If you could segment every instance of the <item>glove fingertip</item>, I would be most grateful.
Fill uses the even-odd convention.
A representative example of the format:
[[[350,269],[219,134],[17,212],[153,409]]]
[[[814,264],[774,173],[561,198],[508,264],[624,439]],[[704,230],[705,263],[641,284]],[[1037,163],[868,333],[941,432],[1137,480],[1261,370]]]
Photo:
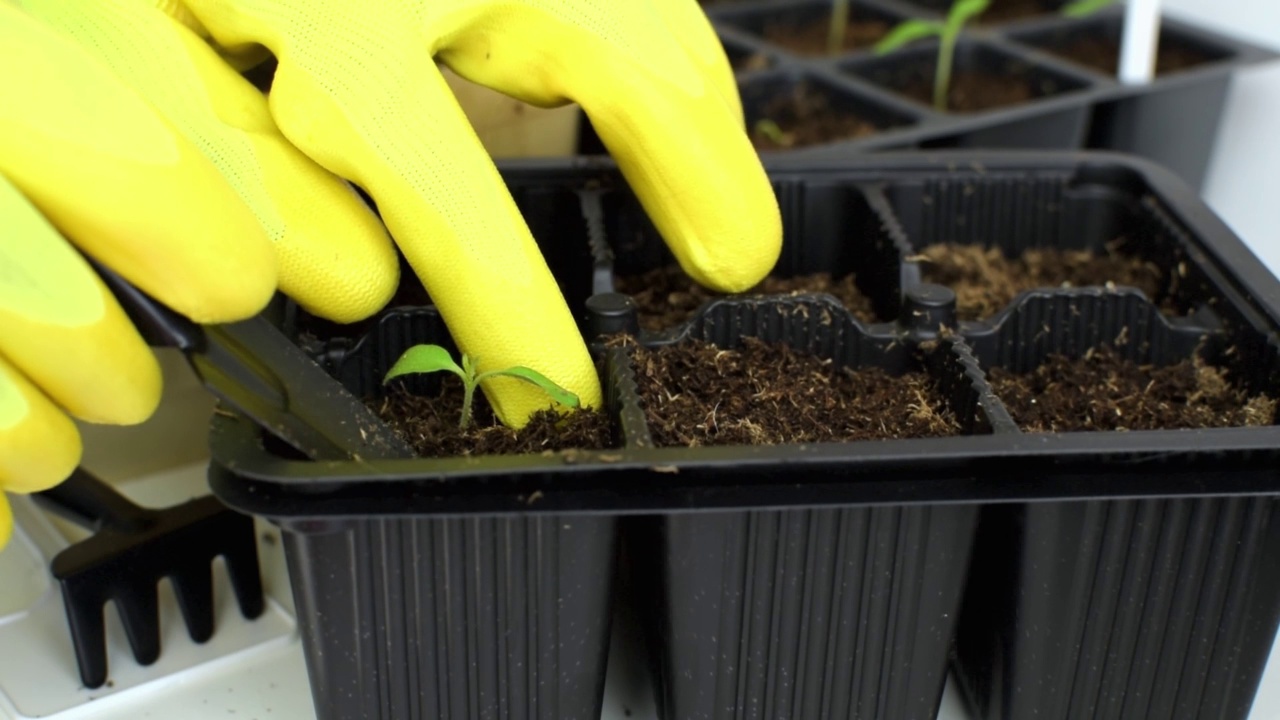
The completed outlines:
[[[0,419],[5,420],[0,425],[0,489],[14,492],[29,493],[46,489],[64,480],[80,462],[82,445],[78,430],[69,417],[29,382],[4,361],[0,359]]]
[[[349,278],[320,278],[312,276],[308,282],[295,285],[282,281],[280,289],[308,313],[338,324],[350,324],[366,319],[385,307],[394,294],[397,284],[398,268],[390,275],[370,273],[364,275],[365,283],[346,282]]]

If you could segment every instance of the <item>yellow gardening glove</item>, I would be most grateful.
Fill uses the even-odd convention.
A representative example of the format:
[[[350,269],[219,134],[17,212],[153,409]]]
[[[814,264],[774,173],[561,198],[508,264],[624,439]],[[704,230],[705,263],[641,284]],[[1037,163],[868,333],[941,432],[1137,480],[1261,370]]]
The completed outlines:
[[[384,303],[396,283],[395,253],[378,223],[339,180],[303,156],[277,132],[264,103],[210,48],[153,8],[126,16],[134,30],[145,20],[165,29],[173,48],[190,47],[187,57],[168,51],[158,57],[176,81],[131,87],[117,71],[144,54],[131,44],[111,45],[129,34],[78,42],[48,26],[65,19],[57,11],[72,7],[107,15],[120,6],[103,2],[50,3],[37,7],[0,0],[0,45],[10,69],[0,79],[0,490],[27,492],[46,488],[63,479],[79,461],[81,443],[67,413],[89,421],[122,424],[139,422],[150,415],[159,399],[160,375],[154,358],[101,281],[67,240],[169,306],[201,323],[243,320],[263,307],[279,284],[319,314],[346,321],[371,313]],[[11,532],[10,514],[0,493],[0,547]],[[147,103],[169,92],[164,113]]]
[[[579,102],[684,269],[700,283],[720,291],[743,291],[759,281],[774,266],[781,244],[780,217],[768,180],[746,136],[732,72],[708,22],[694,0],[170,0],[190,13],[174,13],[232,57],[265,45],[280,62],[269,97],[272,115],[286,137],[321,165],[369,190],[394,238],[425,285],[462,350],[479,358],[481,370],[528,365],[579,394],[587,405],[599,405],[600,391],[592,363],[571,316],[515,205],[443,80],[436,59],[464,77],[539,107]],[[512,379],[495,378],[484,390],[506,423],[520,425],[530,412],[548,403],[542,392]]]

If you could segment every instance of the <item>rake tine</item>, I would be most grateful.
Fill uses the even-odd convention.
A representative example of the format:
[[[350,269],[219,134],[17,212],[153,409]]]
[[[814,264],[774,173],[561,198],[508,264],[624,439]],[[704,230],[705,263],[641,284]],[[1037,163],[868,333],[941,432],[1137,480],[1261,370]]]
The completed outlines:
[[[51,561],[51,573],[60,581],[72,637],[83,682],[92,689],[106,682],[107,668],[103,610],[107,598],[114,600],[136,661],[143,666],[156,662],[161,651],[161,631],[158,604],[158,581],[169,576],[188,633],[195,643],[205,643],[216,629],[212,573],[212,558],[223,554],[242,615],[251,620],[259,616],[265,608],[253,519],[225,508],[215,497],[207,496],[161,510],[143,509],[81,469],[60,486],[34,495],[40,505],[96,532],[93,536],[63,550]]]
[[[176,571],[170,576],[177,600],[190,637],[196,643],[204,643],[213,635],[215,627],[215,617],[213,599],[213,585],[211,568],[192,565]]]
[[[231,539],[224,547],[223,555],[230,580],[242,615],[248,619],[255,619],[265,611],[265,602],[253,518],[227,510],[227,516],[231,525],[224,536]]]
[[[63,580],[60,584],[76,659],[82,682],[88,688],[102,687],[107,678],[107,668],[104,611],[104,602],[99,599],[96,603],[87,601],[88,596],[73,585],[73,581]]]
[[[118,611],[135,658],[140,665],[147,666],[153,664],[159,657],[161,646],[157,588],[153,585],[149,584],[145,586],[134,586],[121,590],[115,598]]]

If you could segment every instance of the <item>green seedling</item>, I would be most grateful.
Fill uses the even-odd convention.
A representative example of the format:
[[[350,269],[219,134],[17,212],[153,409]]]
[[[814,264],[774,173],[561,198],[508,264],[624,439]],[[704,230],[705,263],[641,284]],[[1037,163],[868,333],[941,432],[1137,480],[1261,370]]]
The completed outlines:
[[[851,0],[832,0],[832,8],[827,45],[828,55],[837,55],[842,51],[846,29],[849,17]]]
[[[1064,16],[1074,18],[1082,18],[1093,14],[1113,4],[1116,0],[1074,0],[1065,5],[1060,9],[1060,13]]]
[[[986,10],[991,0],[957,0],[952,6],[945,21],[939,22],[913,19],[902,22],[874,46],[875,53],[882,55],[891,52],[915,40],[935,36],[941,38],[936,66],[933,96],[934,107],[940,111],[946,111],[956,44],[961,31],[966,23]]]
[[[793,138],[787,133],[774,121],[765,117],[755,123],[754,128],[757,133],[766,137],[780,147],[788,147],[793,143]]]
[[[477,366],[478,361],[464,353],[461,357],[461,366],[455,363],[447,350],[439,345],[424,344],[414,346],[405,351],[384,377],[384,385],[395,377],[414,373],[451,372],[462,380],[464,388],[464,401],[459,425],[460,429],[467,429],[472,423],[472,403],[476,389],[484,379],[499,376],[512,377],[537,386],[555,401],[568,407],[575,408],[579,406],[579,397],[543,375],[527,367],[519,366],[479,373]]]

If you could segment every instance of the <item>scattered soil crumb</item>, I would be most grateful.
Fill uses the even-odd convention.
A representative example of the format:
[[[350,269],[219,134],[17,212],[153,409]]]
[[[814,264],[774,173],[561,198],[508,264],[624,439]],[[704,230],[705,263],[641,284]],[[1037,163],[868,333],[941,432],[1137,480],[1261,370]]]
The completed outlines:
[[[636,348],[633,355],[640,395],[655,443],[663,446],[752,445],[946,436],[958,434],[961,428],[930,377],[923,373],[908,373],[897,378],[878,368],[837,368],[831,361],[792,350],[789,346],[745,338],[740,349],[725,349],[697,340],[655,349]]]
[[[1015,375],[999,367],[987,373],[994,390],[1023,429],[1030,432],[1110,431],[1255,426],[1270,425],[1275,417],[1276,401],[1264,395],[1251,396],[1230,384],[1223,371],[1196,359],[1165,367],[1138,364],[1121,357],[1112,349],[1105,346],[1091,350],[1077,361],[1056,354],[1029,375]]]

